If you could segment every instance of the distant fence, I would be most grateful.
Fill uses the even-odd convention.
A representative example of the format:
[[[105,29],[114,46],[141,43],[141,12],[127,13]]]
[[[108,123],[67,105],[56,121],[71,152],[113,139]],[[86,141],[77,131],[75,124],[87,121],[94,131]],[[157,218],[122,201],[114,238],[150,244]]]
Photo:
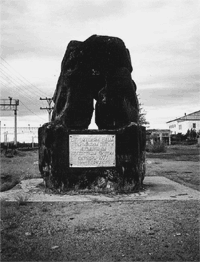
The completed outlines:
[[[18,127],[17,130],[17,141],[21,143],[38,143],[38,127]],[[1,131],[0,142],[5,144],[8,143],[12,143],[14,140],[14,127],[7,127],[3,126],[5,127],[1,127]]]

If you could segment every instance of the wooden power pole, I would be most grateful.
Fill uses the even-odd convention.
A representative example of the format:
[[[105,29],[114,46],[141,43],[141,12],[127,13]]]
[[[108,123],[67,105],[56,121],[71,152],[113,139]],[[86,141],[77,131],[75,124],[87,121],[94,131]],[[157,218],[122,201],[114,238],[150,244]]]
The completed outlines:
[[[1,99],[0,102],[0,109],[4,111],[14,111],[14,145],[17,145],[17,108],[19,105],[19,100],[17,99],[12,99],[12,97],[8,97],[8,99]]]
[[[47,98],[41,98],[40,96],[40,100],[46,100],[48,104],[48,107],[40,107],[41,110],[47,110],[47,111],[49,115],[49,123],[51,120],[51,113],[54,107],[51,107],[51,104],[53,100],[51,99],[53,98],[49,98],[45,97]]]

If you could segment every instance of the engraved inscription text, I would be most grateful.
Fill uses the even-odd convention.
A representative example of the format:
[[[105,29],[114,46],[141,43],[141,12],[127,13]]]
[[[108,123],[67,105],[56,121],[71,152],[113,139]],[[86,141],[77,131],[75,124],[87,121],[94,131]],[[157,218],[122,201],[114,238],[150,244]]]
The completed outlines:
[[[103,135],[105,134],[99,135],[92,135],[86,134],[88,135],[72,134],[74,135],[69,135],[69,163],[70,167],[110,167],[115,166],[116,157],[115,154],[115,135]]]

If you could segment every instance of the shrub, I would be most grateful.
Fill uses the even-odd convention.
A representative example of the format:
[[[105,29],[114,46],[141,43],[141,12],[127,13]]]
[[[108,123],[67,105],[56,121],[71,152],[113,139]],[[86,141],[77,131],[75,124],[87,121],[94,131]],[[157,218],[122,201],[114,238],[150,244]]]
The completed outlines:
[[[11,174],[7,174],[3,173],[1,175],[0,191],[1,192],[6,191],[13,188],[13,187],[17,185],[20,181],[19,177],[17,175],[15,176]]]
[[[152,144],[154,145],[149,145],[148,151],[154,153],[161,153],[166,152],[166,145],[163,143],[158,142],[156,143]]]

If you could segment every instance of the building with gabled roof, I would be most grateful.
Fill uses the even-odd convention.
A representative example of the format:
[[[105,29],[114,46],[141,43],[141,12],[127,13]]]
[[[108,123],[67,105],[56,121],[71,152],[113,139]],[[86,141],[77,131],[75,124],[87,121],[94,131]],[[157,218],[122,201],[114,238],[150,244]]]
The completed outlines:
[[[183,134],[183,135],[187,133],[188,129],[190,130],[192,129],[199,133],[200,129],[200,110],[195,112],[194,112],[187,115],[187,114],[179,118],[174,119],[167,122],[168,128],[170,129],[171,133],[172,134],[176,134],[180,133]]]

